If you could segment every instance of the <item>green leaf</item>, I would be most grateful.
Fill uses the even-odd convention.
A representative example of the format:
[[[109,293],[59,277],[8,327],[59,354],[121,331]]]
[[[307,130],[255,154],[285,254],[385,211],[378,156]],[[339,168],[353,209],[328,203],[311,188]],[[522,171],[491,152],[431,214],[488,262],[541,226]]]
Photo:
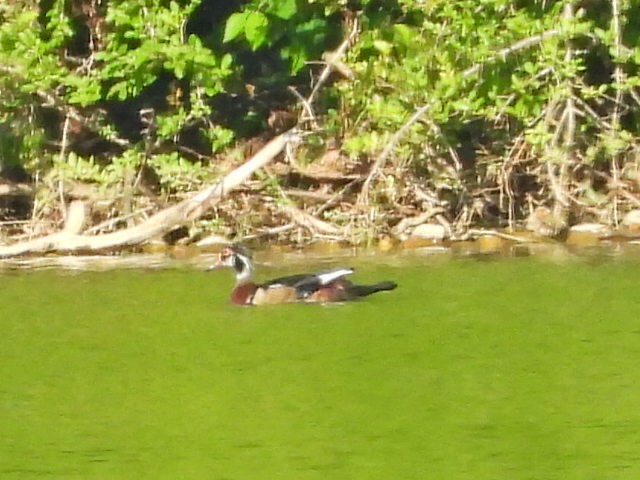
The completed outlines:
[[[223,38],[223,42],[228,42],[238,37],[241,33],[245,31],[247,19],[249,12],[239,12],[231,15],[228,19],[225,26],[225,30]]]
[[[185,66],[184,62],[177,62],[174,66],[174,73],[177,78],[180,79],[184,78],[185,72]]]
[[[224,55],[223,56],[220,62],[220,67],[222,70],[226,70],[230,68],[233,62],[233,57],[228,53]]]
[[[259,12],[251,12],[248,16],[245,28],[245,35],[253,50],[255,50],[263,44],[264,44],[266,39],[268,26],[268,18],[263,14]]]
[[[287,20],[294,16],[297,10],[296,0],[278,0],[274,6],[270,9],[270,13],[282,19]]]
[[[107,98],[111,98],[116,97],[120,100],[125,100],[127,97],[127,82],[119,82],[113,85],[109,90],[107,94]]]
[[[393,24],[394,38],[395,42],[407,47],[416,42],[415,41],[416,32],[411,28],[405,24]]]
[[[292,45],[285,47],[281,50],[282,57],[288,59],[290,65],[290,69],[292,73],[297,73],[305,65],[307,60],[307,56],[305,50],[303,46],[299,44],[292,44]]]
[[[394,46],[390,43],[386,41],[382,40],[374,40],[373,44],[374,48],[384,55],[388,55],[391,51],[393,47]]]

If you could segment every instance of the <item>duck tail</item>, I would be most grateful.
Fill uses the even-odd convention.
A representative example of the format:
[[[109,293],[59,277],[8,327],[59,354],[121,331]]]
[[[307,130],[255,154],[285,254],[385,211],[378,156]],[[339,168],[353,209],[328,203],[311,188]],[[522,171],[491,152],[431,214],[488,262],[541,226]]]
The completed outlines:
[[[368,296],[377,292],[384,291],[392,290],[396,288],[397,284],[391,281],[384,281],[379,283],[370,285],[354,285],[350,286],[347,290],[348,295],[352,298]]]

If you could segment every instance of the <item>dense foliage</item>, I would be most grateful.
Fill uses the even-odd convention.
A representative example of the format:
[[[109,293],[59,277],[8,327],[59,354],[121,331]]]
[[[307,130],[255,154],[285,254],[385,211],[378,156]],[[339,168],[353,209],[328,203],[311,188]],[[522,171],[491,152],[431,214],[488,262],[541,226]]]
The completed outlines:
[[[617,223],[624,209],[637,204],[640,176],[638,167],[640,30],[640,2],[629,0],[546,1],[476,0],[305,0],[245,1],[183,0],[21,0],[0,5],[0,163],[21,164],[31,171],[48,172],[53,181],[70,176],[95,182],[116,183],[144,169],[157,177],[161,187],[170,191],[193,187],[234,143],[279,130],[270,120],[277,112],[288,111],[296,118],[302,110],[300,99],[309,95],[325,60],[353,30],[358,32],[341,60],[347,72],[334,73],[312,104],[316,138],[335,143],[356,172],[374,164],[359,196],[380,214],[402,205],[413,211],[436,209],[461,228],[479,220],[497,224],[524,218],[535,206],[546,205],[563,218],[569,215]],[[326,208],[322,214],[340,223],[343,216]]]

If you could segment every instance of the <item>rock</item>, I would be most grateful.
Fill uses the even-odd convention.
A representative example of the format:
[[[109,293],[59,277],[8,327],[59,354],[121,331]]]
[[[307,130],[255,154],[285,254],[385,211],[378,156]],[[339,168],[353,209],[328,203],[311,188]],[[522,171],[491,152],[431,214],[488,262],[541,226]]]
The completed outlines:
[[[208,236],[199,240],[195,245],[200,248],[204,251],[211,251],[215,253],[219,252],[223,248],[221,247],[230,243],[226,238],[220,235],[216,234],[212,234]]]
[[[418,237],[410,237],[403,241],[401,245],[403,249],[408,250],[426,247],[432,247],[437,244],[436,240],[429,239]]]
[[[444,226],[439,224],[424,223],[415,227],[411,234],[411,237],[418,238],[433,240],[444,240],[447,236],[447,231]]]
[[[569,232],[565,241],[566,245],[581,246],[593,246],[598,245],[599,241],[599,235],[586,231],[569,231]]]
[[[388,236],[384,236],[379,239],[379,241],[377,247],[379,251],[383,252],[387,252],[391,251],[395,247],[395,243],[393,239]]]
[[[314,253],[325,255],[326,254],[334,254],[342,249],[343,245],[339,241],[333,240],[322,240],[313,243],[310,247],[309,250]]]
[[[575,225],[570,228],[565,242],[567,245],[582,246],[594,246],[600,243],[600,238],[611,234],[611,231],[609,227],[605,225],[596,223],[583,223]]]
[[[190,259],[196,256],[200,253],[197,247],[190,245],[174,245],[169,251],[169,255],[173,258],[180,260]]]
[[[143,252],[151,254],[164,253],[168,250],[168,246],[165,242],[159,239],[154,239],[145,244],[144,244],[142,248]]]
[[[631,231],[636,232],[640,231],[640,209],[637,209],[627,212],[622,221],[622,225]]]
[[[530,215],[526,222],[525,228],[530,231],[542,236],[554,237],[559,235],[567,228],[566,215],[563,211],[556,209],[553,211],[546,207],[537,207]]]
[[[455,255],[460,256],[466,256],[473,255],[478,253],[478,247],[477,242],[473,241],[466,240],[464,241],[456,241],[452,242],[451,246],[451,250]]]
[[[266,249],[266,250],[269,254],[280,255],[287,253],[293,252],[294,250],[293,246],[288,244],[270,244]]]
[[[603,224],[595,223],[583,223],[572,226],[569,231],[576,233],[589,233],[601,236],[608,235],[612,232],[609,227]]]
[[[516,244],[512,246],[511,251],[511,255],[514,257],[528,257],[532,255],[530,245],[524,244]]]
[[[477,240],[478,245],[480,253],[487,253],[492,252],[499,251],[505,248],[507,244],[505,240],[497,236],[489,235],[481,235]]]

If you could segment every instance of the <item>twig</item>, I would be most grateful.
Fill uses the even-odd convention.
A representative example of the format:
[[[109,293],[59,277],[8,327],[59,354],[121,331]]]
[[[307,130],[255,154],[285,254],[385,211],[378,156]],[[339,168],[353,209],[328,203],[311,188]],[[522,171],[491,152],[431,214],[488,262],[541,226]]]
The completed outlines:
[[[562,144],[561,139],[561,135],[563,131],[563,127],[567,120],[568,113],[568,109],[565,102],[565,107],[562,111],[560,118],[555,127],[555,132],[550,142],[545,145],[547,151],[551,149],[554,149],[558,147]],[[547,119],[547,125],[550,129],[550,124],[554,121],[553,117]]]
[[[560,182],[556,176],[554,171],[553,166],[551,161],[547,161],[546,165],[551,187],[554,195],[555,200],[560,204],[565,207],[569,206],[566,195]]]
[[[36,215],[39,204],[37,195],[34,195],[32,208],[31,211],[31,216],[29,221],[31,225],[30,226],[30,234],[29,236],[31,239],[31,235],[35,228],[36,222]],[[34,191],[39,191],[40,177],[40,170],[36,170],[34,181]]]
[[[574,101],[574,96],[569,96],[566,101],[566,105],[565,110],[566,114],[564,126],[564,142],[567,148],[572,149],[575,144],[576,118],[576,109]]]
[[[429,127],[433,131],[435,135],[441,139],[448,151],[454,164],[457,174],[462,170],[462,165],[459,157],[455,149],[451,145],[449,141],[445,138],[439,126],[429,117],[425,117],[423,120]]]
[[[275,186],[279,193],[281,198],[284,202],[282,209],[285,214],[295,223],[308,229],[312,234],[316,234],[317,232],[334,234],[338,231],[336,227],[305,212],[296,207],[287,194],[282,188],[279,183],[275,182]],[[269,172],[266,173],[271,176]]]
[[[93,233],[98,232],[106,228],[112,229],[116,225],[121,222],[138,216],[143,216],[154,209],[154,207],[147,207],[128,214],[106,220],[84,231],[85,236]]]
[[[21,225],[25,225],[30,223],[32,221],[28,220],[12,220],[10,221],[0,221],[0,226],[6,226]]]
[[[612,125],[611,134],[614,139],[617,135],[620,128],[620,107],[622,100],[622,87],[625,77],[620,60],[622,45],[622,40],[620,22],[620,4],[619,0],[611,0],[612,14],[611,20],[614,37],[614,52],[615,62],[614,75],[616,92],[612,120]],[[613,153],[611,160],[611,168],[614,185],[618,186],[619,176],[619,165],[618,167],[619,154]],[[616,189],[613,196],[613,220],[616,227],[619,223],[619,213],[618,204],[619,200]]]
[[[271,236],[287,232],[294,229],[299,227],[295,222],[291,222],[291,223],[281,226],[274,227],[257,233],[246,235],[240,238],[240,241],[243,241],[260,238],[267,236]]]
[[[640,97],[634,88],[630,88],[629,91],[630,96],[631,96],[638,106],[640,106]]]
[[[499,176],[500,188],[499,200],[501,208],[503,207],[505,194],[508,199],[508,223],[511,228],[513,227],[515,216],[515,197],[512,186],[510,181],[513,169],[511,158],[513,158],[509,155],[506,162],[503,163],[501,167],[502,175]]]
[[[70,117],[67,115],[64,122],[63,127],[61,145],[59,156],[59,160],[62,164],[66,162],[66,155],[68,143],[68,136],[70,125]],[[60,203],[60,208],[62,215],[63,219],[66,220],[67,213],[65,204],[64,193],[64,175],[58,181],[58,187]]]
[[[573,101],[579,105],[584,110],[583,114],[588,114],[601,128],[606,129],[612,129],[612,124],[606,121],[593,110],[584,100],[577,96],[573,94]]]
[[[495,113],[496,118],[501,118],[504,114],[508,106],[517,98],[517,94],[513,93],[507,97],[500,107],[500,109]],[[528,81],[525,85],[527,85],[534,81],[538,80],[553,72],[555,70],[551,67],[547,67],[541,70]]]
[[[466,233],[470,236],[483,236],[487,235],[489,236],[493,236],[507,240],[514,241],[520,243],[529,243],[535,241],[530,238],[521,238],[517,236],[511,235],[501,232],[495,230],[473,229],[469,229]]]
[[[326,58],[327,62],[312,91],[308,97],[306,102],[310,105],[313,104],[316,95],[321,87],[329,77],[331,73],[335,68],[335,64],[345,53],[347,49],[357,35],[359,28],[358,20],[354,20],[350,34],[348,36],[336,50],[332,53],[331,58]]]
[[[410,227],[414,227],[418,225],[422,224],[428,220],[444,211],[442,208],[434,208],[420,214],[416,216],[412,217],[403,218],[398,224],[391,229],[391,233],[396,236],[401,234]]]
[[[619,193],[630,201],[634,204],[636,208],[640,208],[640,199],[636,196],[624,189],[619,189]]]
[[[431,108],[431,102],[417,109],[415,113],[409,118],[391,138],[387,143],[383,151],[379,154],[371,168],[369,174],[364,177],[364,182],[357,203],[361,205],[368,203],[368,191],[372,181],[384,164],[389,155],[395,148],[397,144],[404,135],[415,122]]]
[[[295,189],[289,189],[283,192],[290,197],[297,197],[311,200],[319,202],[325,202],[331,199],[333,197],[329,194],[312,191],[303,190]]]
[[[473,65],[462,72],[462,77],[465,78],[469,77],[481,71],[482,68],[486,65],[501,60],[506,60],[507,57],[513,53],[530,47],[543,41],[543,40],[557,36],[562,33],[562,29],[551,29],[541,33],[518,41],[509,46],[506,47],[499,50],[490,58]]]
[[[564,130],[565,134],[564,140],[567,148],[572,149],[575,143],[575,131],[576,127],[574,97],[574,95],[570,95],[566,102],[565,110],[562,115],[565,116]],[[574,17],[574,7],[572,2],[567,2],[564,6],[563,17],[566,22],[572,21]],[[573,61],[574,55],[573,47],[570,40],[567,42],[567,46],[565,54],[565,62],[568,64]]]
[[[335,194],[314,212],[318,215],[332,207],[344,197],[354,186],[362,181],[362,177],[358,177],[347,184],[341,190]]]
[[[330,234],[334,235],[338,233],[338,229],[333,225],[309,214],[292,205],[285,205],[284,210],[285,214],[290,217],[293,222],[309,230],[313,234],[319,233],[326,234]]]
[[[302,106],[308,117],[304,119],[300,118],[299,120],[309,120],[313,129],[316,130],[319,128],[316,118],[311,105],[308,100],[303,97],[293,86],[289,86],[288,88],[296,97],[301,102]]]

